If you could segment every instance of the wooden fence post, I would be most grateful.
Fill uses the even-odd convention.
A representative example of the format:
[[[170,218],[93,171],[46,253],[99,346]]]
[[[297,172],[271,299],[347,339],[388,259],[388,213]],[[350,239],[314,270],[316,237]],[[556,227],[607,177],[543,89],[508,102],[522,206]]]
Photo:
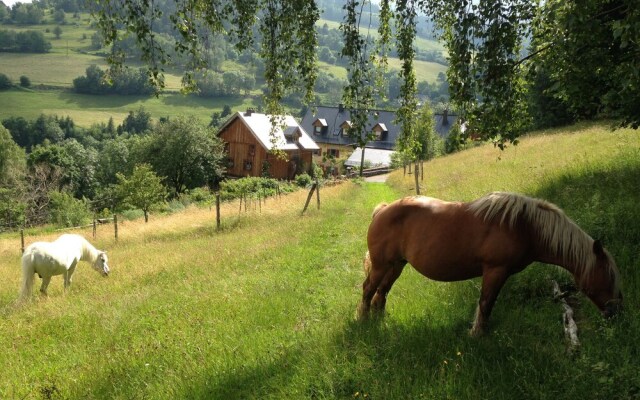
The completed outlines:
[[[216,193],[216,229],[220,229],[221,222],[220,209],[220,194],[218,193]]]
[[[318,211],[320,208],[320,187],[318,179],[316,177],[316,183],[315,181],[316,189],[317,205]]]
[[[93,223],[93,239],[97,238],[96,237],[97,229],[96,223],[97,224],[95,215],[94,214]]]
[[[304,213],[306,210],[313,195],[313,193],[316,189],[316,183],[314,183],[311,188],[309,193],[304,207],[301,214],[305,214]]]
[[[22,229],[20,229],[21,247],[21,254],[25,253],[24,252],[25,247],[24,244],[24,230]]]
[[[114,231],[116,243],[118,240],[118,225],[117,214],[114,214]]]

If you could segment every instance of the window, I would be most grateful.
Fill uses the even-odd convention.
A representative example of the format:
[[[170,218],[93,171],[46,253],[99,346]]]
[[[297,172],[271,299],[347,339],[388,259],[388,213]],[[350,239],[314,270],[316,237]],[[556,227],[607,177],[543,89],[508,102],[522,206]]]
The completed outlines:
[[[384,140],[386,135],[388,131],[385,124],[381,123],[377,123],[373,128],[373,133],[375,137],[375,140]]]
[[[340,124],[340,130],[339,134],[343,136],[348,136],[349,134],[349,130],[352,126],[352,124],[350,120],[345,120],[344,122]]]
[[[339,150],[337,149],[327,149],[326,153],[325,154],[330,157],[337,158],[339,158]]]
[[[313,123],[314,130],[313,131],[314,135],[320,135],[327,132],[327,129],[328,125],[325,119],[321,118],[317,118]]]
[[[245,160],[244,163],[244,170],[249,171],[253,170],[252,169],[252,161],[250,160]]]

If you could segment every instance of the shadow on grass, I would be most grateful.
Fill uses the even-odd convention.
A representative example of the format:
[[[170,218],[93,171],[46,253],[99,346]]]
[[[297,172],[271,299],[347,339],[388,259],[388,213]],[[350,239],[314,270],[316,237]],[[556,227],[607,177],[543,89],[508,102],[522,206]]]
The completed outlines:
[[[95,95],[81,94],[70,92],[60,92],[59,98],[63,103],[72,104],[80,109],[92,109],[96,108],[100,109],[119,108],[125,107],[129,105],[134,104],[140,101],[145,101],[150,99],[150,96],[131,96],[109,95]]]
[[[236,109],[243,104],[245,98],[238,96],[233,96],[215,97],[211,98],[207,97],[200,97],[192,94],[188,95],[176,94],[177,95],[163,96],[162,99],[162,103],[168,106],[190,106],[207,108],[216,107],[222,108],[225,105],[229,105],[232,109]]]

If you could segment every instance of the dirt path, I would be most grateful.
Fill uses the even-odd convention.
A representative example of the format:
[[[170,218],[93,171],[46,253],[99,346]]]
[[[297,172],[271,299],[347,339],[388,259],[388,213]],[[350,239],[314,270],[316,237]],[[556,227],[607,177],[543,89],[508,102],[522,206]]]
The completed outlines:
[[[366,182],[385,183],[389,175],[390,174],[383,174],[381,175],[376,175],[368,177],[363,178]]]

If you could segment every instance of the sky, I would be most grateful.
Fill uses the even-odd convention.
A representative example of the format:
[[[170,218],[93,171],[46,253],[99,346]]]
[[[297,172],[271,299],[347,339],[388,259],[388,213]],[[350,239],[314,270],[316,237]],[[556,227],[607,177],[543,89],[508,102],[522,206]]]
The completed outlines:
[[[16,3],[18,2],[25,3],[31,3],[31,0],[1,0],[6,6],[11,7]]]

